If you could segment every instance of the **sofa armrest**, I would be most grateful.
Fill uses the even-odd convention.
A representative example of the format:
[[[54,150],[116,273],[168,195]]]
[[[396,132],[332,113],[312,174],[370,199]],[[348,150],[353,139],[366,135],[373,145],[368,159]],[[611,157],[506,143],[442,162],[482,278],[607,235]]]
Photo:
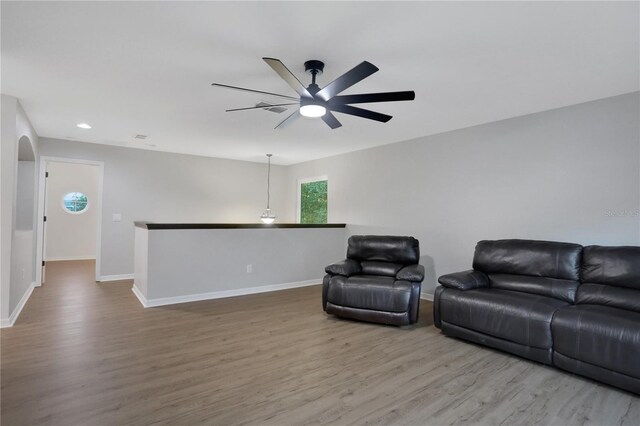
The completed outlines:
[[[466,271],[448,274],[439,277],[438,282],[445,287],[461,290],[468,290],[478,288],[489,287],[489,282],[488,277],[482,272],[473,270]]]
[[[406,266],[399,270],[396,276],[397,280],[404,280],[412,282],[422,282],[424,278],[424,273],[425,271],[423,266],[418,264],[415,264]]]
[[[361,271],[361,267],[360,263],[352,259],[345,259],[345,260],[331,264],[324,269],[328,274],[335,275],[341,275],[349,277],[350,276],[358,273]]]

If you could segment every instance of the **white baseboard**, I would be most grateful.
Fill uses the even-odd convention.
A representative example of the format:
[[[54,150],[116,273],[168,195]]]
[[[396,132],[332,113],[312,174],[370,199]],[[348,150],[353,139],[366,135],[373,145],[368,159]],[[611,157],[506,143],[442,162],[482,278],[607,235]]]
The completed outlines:
[[[146,308],[153,307],[198,301],[216,299],[268,292],[284,290],[322,284],[322,278],[317,279],[296,282],[253,287],[196,294],[153,299],[146,299],[134,283],[132,290],[141,303]]]
[[[96,260],[96,259],[95,255],[86,255],[84,256],[70,256],[54,257],[50,257],[45,259],[46,262],[62,261],[81,260]]]
[[[34,282],[32,282],[12,313],[8,318],[0,320],[0,328],[11,327],[14,325],[22,310],[26,304],[34,289],[36,287]]]
[[[135,295],[138,299],[144,308],[150,307],[148,305],[148,303],[146,297],[145,297],[134,282],[134,285],[132,286],[132,290]]]
[[[107,275],[99,276],[98,280],[96,281],[101,282],[108,282],[115,281],[130,280],[134,279],[134,274],[121,274],[119,275]]]
[[[420,296],[421,299],[427,300],[433,302],[434,298],[434,295],[431,293],[426,293],[422,292]]]

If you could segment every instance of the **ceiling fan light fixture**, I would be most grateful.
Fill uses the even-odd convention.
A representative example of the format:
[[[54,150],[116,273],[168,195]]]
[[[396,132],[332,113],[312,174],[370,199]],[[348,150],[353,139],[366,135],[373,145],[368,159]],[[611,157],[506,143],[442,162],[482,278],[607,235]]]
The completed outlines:
[[[314,118],[323,117],[326,113],[326,109],[324,106],[315,104],[308,104],[300,106],[300,114],[306,117]]]

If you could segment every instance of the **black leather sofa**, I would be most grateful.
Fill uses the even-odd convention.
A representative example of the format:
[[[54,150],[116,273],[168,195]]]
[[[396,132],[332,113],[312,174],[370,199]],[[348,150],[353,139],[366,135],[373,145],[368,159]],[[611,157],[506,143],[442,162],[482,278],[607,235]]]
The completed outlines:
[[[480,241],[476,247],[472,270],[440,276],[434,299],[434,323],[445,334],[489,346],[598,380],[640,394],[640,247],[623,247],[581,246],[576,244],[522,240]]]
[[[382,236],[351,236],[348,241],[347,259],[324,268],[327,274],[324,278],[322,302],[323,308],[328,314],[371,322],[395,325],[404,325],[415,323],[418,319],[421,286],[424,276],[424,267],[419,265],[420,253],[418,240],[412,237]]]

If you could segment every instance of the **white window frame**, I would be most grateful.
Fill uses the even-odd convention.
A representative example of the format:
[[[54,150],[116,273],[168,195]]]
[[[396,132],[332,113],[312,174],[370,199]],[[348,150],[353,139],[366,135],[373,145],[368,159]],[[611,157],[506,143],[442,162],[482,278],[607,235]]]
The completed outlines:
[[[71,192],[64,194],[61,200],[61,205],[63,210],[68,214],[76,215],[80,215],[85,213],[89,210],[91,203],[89,198],[86,194],[81,191],[71,191]],[[65,204],[65,200],[63,199],[70,193],[80,193],[87,197],[87,203],[84,209],[79,211],[72,211],[67,208]]]
[[[319,181],[327,181],[327,223],[329,223],[328,196],[329,198],[328,189],[328,183],[329,179],[327,175],[320,175],[322,176],[311,177],[299,179],[297,181],[297,190],[296,213],[296,223],[300,224],[301,219],[300,215],[301,211],[301,185],[307,183]]]

